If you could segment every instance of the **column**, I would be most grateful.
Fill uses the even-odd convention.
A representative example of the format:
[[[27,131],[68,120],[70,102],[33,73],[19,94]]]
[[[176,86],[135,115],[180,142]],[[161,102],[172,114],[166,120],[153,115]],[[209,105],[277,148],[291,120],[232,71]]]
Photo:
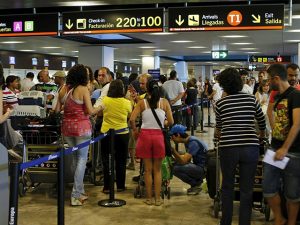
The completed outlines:
[[[145,74],[143,73],[148,73],[148,70],[151,69],[155,69],[155,57],[142,57],[142,73]]]
[[[112,47],[100,46],[82,46],[80,47],[79,48],[79,54],[78,63],[81,64],[89,66],[94,71],[98,69],[103,66],[108,68],[112,71],[114,71],[114,50]]]
[[[203,78],[203,75],[202,66],[194,66],[194,73],[195,77],[197,80],[198,82],[199,78],[200,76],[203,82],[205,78],[204,76]]]
[[[175,66],[175,69],[177,73],[177,77],[179,80],[179,81],[183,82],[187,82],[188,80],[188,67],[186,62],[184,61],[178,61]]]
[[[159,56],[155,56],[154,59],[154,69],[160,69],[160,57]]]

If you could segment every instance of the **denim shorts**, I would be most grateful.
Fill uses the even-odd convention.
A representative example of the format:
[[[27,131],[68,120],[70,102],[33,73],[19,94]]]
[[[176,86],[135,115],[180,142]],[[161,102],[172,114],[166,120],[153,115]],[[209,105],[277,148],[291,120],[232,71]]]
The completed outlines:
[[[281,187],[282,183],[283,185],[284,194],[287,200],[294,202],[299,202],[300,200],[300,176],[295,176],[295,174],[289,172],[291,168],[292,163],[291,165],[290,163],[289,170],[283,170],[266,163],[264,163],[263,185],[263,191],[264,197],[272,197],[274,196],[281,191]]]

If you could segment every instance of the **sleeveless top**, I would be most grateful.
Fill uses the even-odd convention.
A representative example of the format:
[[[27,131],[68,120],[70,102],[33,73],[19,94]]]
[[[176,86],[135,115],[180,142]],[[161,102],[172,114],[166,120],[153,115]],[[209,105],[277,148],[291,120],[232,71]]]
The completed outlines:
[[[148,107],[148,103],[146,99],[144,99],[145,109],[142,113],[142,124],[141,128],[144,129],[160,129],[160,128],[151,110],[152,109]],[[155,111],[162,125],[163,127],[164,125],[165,115],[165,111],[160,108],[160,106],[161,98],[158,103],[158,108],[155,109]]]
[[[73,99],[73,94],[72,96],[73,89],[67,94],[66,99],[64,106],[64,110],[62,126],[62,134],[65,136],[90,136],[92,131],[92,127],[89,118],[89,114],[85,114],[86,108],[84,102],[82,101],[77,100]]]

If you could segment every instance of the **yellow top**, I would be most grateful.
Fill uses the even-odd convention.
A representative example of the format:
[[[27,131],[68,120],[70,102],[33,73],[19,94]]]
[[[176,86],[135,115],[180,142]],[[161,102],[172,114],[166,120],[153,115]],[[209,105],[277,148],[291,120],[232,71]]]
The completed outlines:
[[[113,129],[117,130],[122,129],[128,127],[127,120],[128,117],[132,110],[132,107],[130,101],[124,98],[115,98],[104,96],[102,103],[103,108],[104,106],[103,115],[103,122],[101,128],[101,132],[104,133],[108,132],[109,129]],[[127,131],[123,132],[119,134],[124,134],[129,132]]]

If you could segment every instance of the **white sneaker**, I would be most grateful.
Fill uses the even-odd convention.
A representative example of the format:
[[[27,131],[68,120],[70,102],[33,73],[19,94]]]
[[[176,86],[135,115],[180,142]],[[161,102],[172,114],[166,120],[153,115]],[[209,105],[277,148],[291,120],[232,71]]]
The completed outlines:
[[[82,206],[83,204],[83,200],[79,198],[77,198],[71,197],[71,206]]]

